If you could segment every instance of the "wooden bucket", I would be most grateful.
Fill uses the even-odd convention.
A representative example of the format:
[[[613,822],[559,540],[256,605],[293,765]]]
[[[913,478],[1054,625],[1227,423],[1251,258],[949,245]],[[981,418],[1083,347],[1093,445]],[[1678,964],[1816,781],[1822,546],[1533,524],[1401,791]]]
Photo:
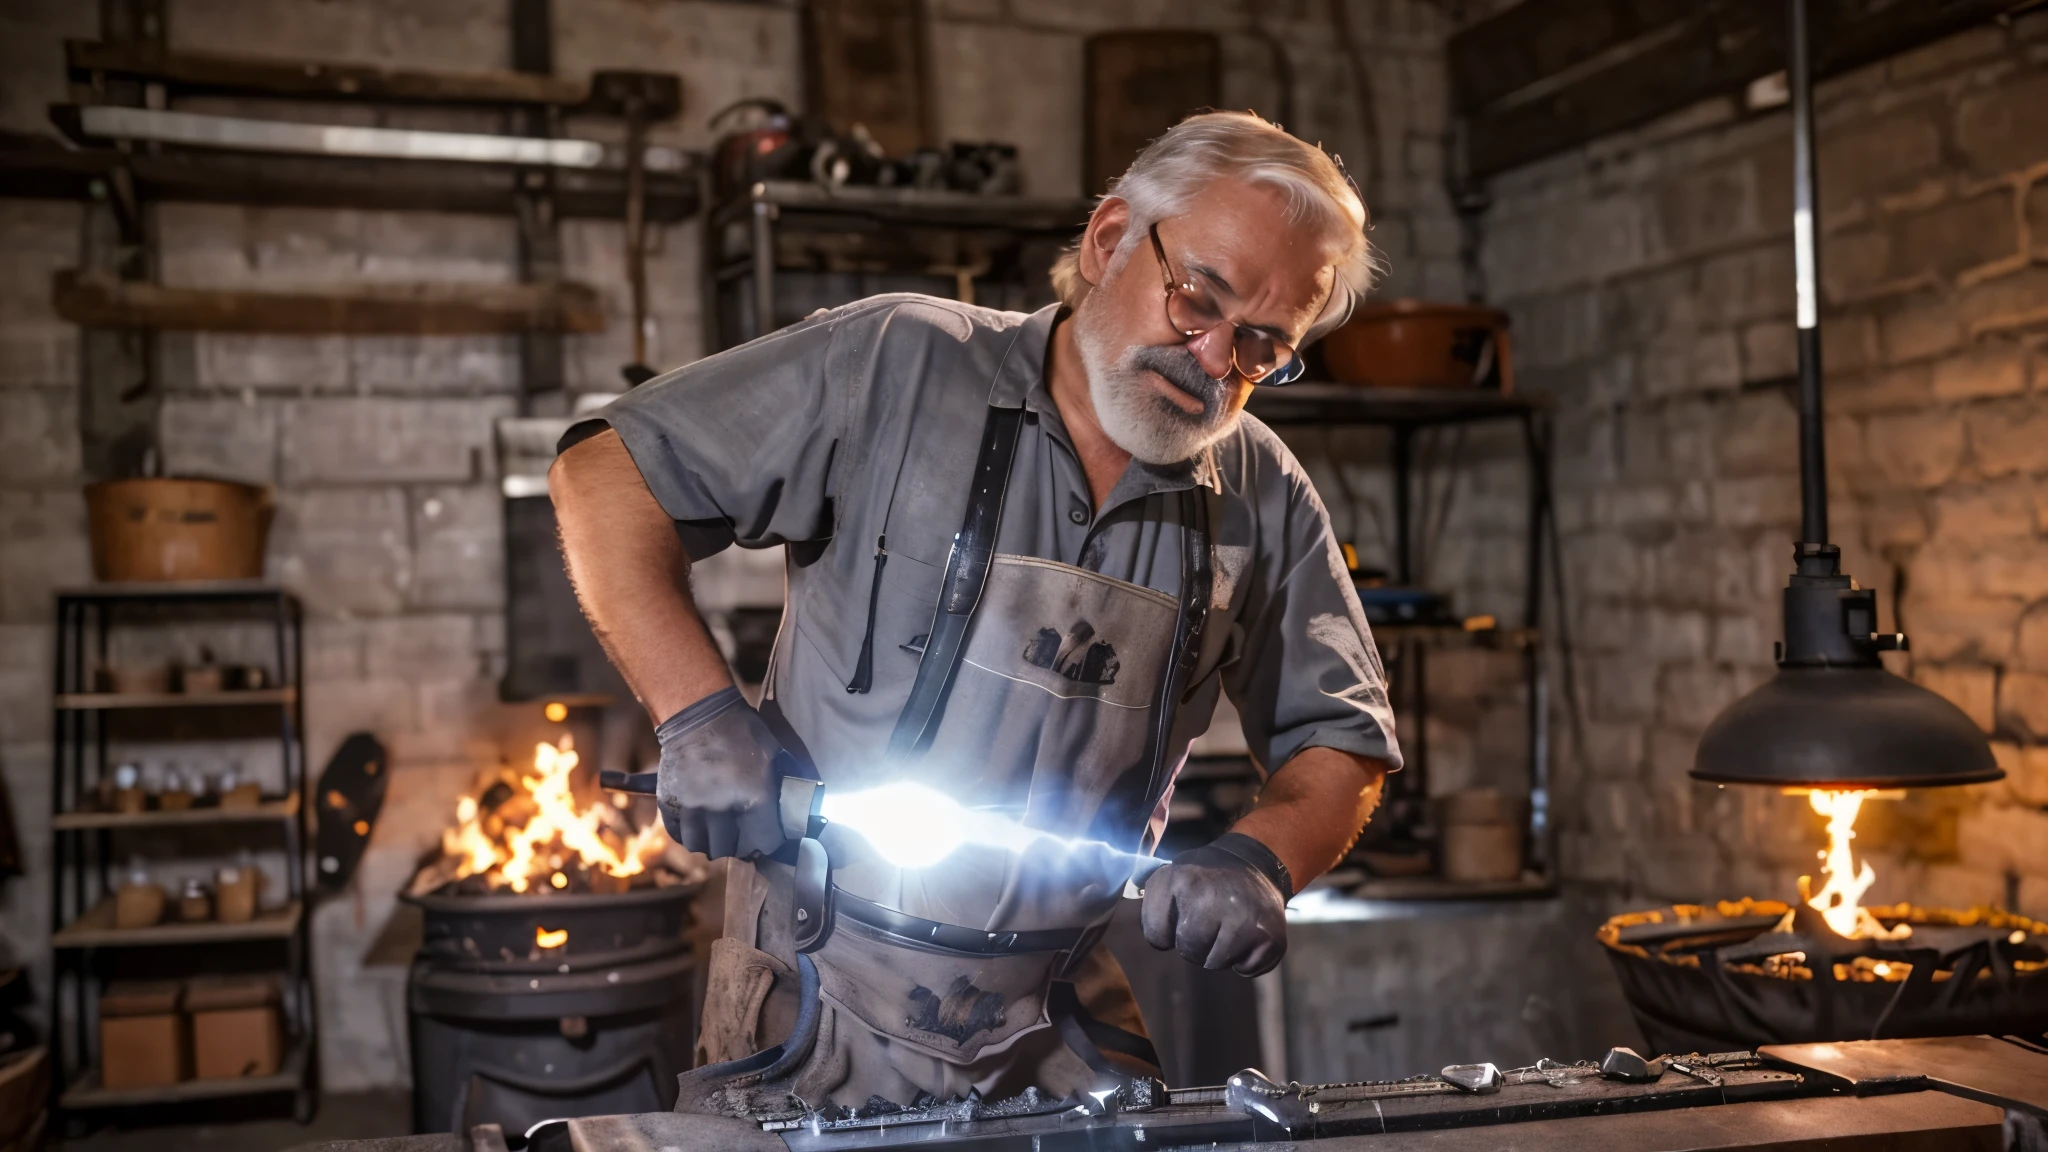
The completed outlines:
[[[1323,356],[1333,378],[1340,383],[1381,387],[1418,388],[1481,388],[1511,393],[1513,376],[1507,315],[1496,310],[1459,304],[1403,299],[1359,305],[1347,323],[1329,334],[1323,341]]]
[[[174,478],[149,478],[101,482],[85,487],[95,574],[102,581],[130,582],[256,579],[262,576],[265,542],[274,506],[268,488],[227,481]]]

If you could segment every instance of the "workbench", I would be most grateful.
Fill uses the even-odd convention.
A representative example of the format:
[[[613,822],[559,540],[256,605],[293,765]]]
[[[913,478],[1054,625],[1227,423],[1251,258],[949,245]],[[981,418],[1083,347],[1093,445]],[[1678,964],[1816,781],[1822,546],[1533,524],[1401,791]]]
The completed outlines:
[[[1219,1087],[1174,1090],[1146,1081],[1081,1101],[961,1101],[879,1114],[817,1113],[765,1122],[669,1113],[550,1122],[526,1137],[483,1125],[470,1133],[301,1146],[296,1152],[495,1152],[524,1145],[535,1152],[827,1152],[914,1147],[932,1152],[1048,1152],[1285,1146],[1322,1152],[1474,1152],[1499,1149],[1764,1150],[1817,1149],[1901,1152],[2034,1146],[2048,1129],[2048,1049],[2022,1039],[1978,1036],[1765,1047],[1757,1051],[1643,1059],[1618,1048],[1599,1064],[1546,1062],[1504,1072],[1490,1064],[1449,1067],[1438,1076],[1336,1085],[1274,1084],[1248,1069]]]

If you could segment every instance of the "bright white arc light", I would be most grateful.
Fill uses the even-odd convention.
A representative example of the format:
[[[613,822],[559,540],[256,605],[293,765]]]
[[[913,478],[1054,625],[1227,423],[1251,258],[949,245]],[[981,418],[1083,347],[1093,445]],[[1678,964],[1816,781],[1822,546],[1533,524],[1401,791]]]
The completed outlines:
[[[933,866],[967,844],[1022,854],[1044,840],[1078,856],[1095,856],[1113,869],[1119,861],[1126,866],[1143,859],[1100,841],[1063,837],[1031,827],[998,812],[968,807],[942,792],[920,783],[903,781],[848,794],[827,789],[821,813],[828,822],[861,834],[884,860],[902,869],[917,869]]]
[[[973,813],[951,798],[918,783],[900,782],[845,795],[827,789],[821,813],[829,823],[843,826],[860,834],[888,862],[900,868],[924,868],[940,862],[967,840],[966,821]]]

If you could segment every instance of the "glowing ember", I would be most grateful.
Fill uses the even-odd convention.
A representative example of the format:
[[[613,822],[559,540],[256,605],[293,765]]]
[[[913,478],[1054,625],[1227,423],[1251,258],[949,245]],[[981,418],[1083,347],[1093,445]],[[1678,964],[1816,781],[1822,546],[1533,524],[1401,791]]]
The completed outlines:
[[[1908,923],[1887,929],[1860,901],[1875,879],[1874,870],[1867,860],[1858,867],[1850,849],[1854,824],[1864,800],[1874,794],[1864,790],[1837,791],[1816,789],[1807,794],[1814,811],[1828,818],[1829,847],[1821,856],[1826,882],[1817,893],[1810,892],[1811,876],[1799,877],[1800,894],[1809,906],[1819,912],[1831,930],[1843,938],[1891,940],[1910,936],[1912,929]]]
[[[560,947],[566,944],[569,934],[566,929],[549,930],[537,926],[535,940],[537,947],[544,949],[552,949]]]
[[[492,888],[524,893],[541,884],[564,890],[570,885],[567,866],[574,860],[586,874],[624,880],[644,873],[663,853],[669,840],[659,820],[635,830],[623,811],[599,798],[580,808],[571,790],[578,757],[566,735],[558,745],[537,744],[531,773],[505,772],[478,796],[463,796],[456,807],[457,826],[443,832],[442,853],[454,865],[446,880],[480,877]]]

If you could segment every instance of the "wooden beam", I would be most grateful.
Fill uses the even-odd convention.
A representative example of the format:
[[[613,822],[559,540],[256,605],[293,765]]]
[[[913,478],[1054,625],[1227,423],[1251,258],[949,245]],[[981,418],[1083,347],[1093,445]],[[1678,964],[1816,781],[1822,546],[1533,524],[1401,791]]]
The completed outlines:
[[[162,82],[189,90],[252,93],[292,97],[379,100],[402,102],[565,105],[582,104],[590,95],[588,82],[513,71],[437,72],[334,63],[289,61],[236,55],[177,51],[141,42],[102,42],[67,40],[67,60],[73,72],[114,74]]]
[[[1569,52],[1526,53],[1520,64],[1501,66],[1523,84],[1481,107],[1466,107],[1466,165],[1472,177],[1487,176],[1646,122],[1710,98],[1738,93],[1751,81],[1785,68],[1786,18],[1783,0],[1708,0],[1690,5],[1678,19],[1628,40],[1616,40],[1627,25],[1616,11],[1631,0],[1598,0],[1609,16],[1607,38],[1589,38]],[[2015,0],[1930,0],[1911,4],[1884,0],[1819,0],[1812,12],[1815,75],[1827,78],[1994,18],[2015,6]],[[1586,10],[1585,0],[1528,0],[1523,4],[1454,38],[1452,51],[1474,69],[1481,58],[1513,60],[1494,24],[1512,18],[1525,35],[1542,20],[1575,20]],[[1530,81],[1531,71],[1591,50],[1595,53]],[[1495,93],[1499,86],[1474,82],[1467,87],[1472,98]]]
[[[1451,37],[1446,48],[1454,112],[1473,113],[1533,84],[1579,66],[1678,21],[1701,5],[1683,0],[1526,0]]]
[[[606,328],[602,303],[595,289],[579,284],[358,284],[320,290],[281,292],[171,287],[115,280],[111,277],[68,270],[55,274],[52,299],[59,316],[78,325],[163,330],[224,331],[298,334],[425,335],[499,334],[544,331],[595,333]]]
[[[422,161],[377,161],[283,155],[169,151],[124,153],[111,149],[68,149],[43,136],[0,133],[0,197],[90,199],[94,180],[104,183],[119,168],[130,172],[140,193],[150,200],[275,206],[434,211],[510,215],[526,173],[511,166]],[[625,173],[607,169],[556,172],[557,211],[562,218],[623,218]],[[676,223],[693,216],[700,205],[700,187],[693,173],[649,172],[647,178],[647,218],[654,223]]]

